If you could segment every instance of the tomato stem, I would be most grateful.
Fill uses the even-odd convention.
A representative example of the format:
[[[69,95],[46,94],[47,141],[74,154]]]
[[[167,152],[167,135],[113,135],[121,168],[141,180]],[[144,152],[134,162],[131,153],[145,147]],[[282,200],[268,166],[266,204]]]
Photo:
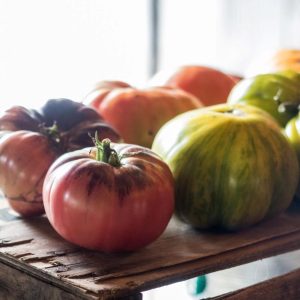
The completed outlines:
[[[115,150],[111,148],[110,143],[111,145],[111,141],[107,138],[102,140],[102,142],[99,140],[97,132],[95,134],[95,138],[92,138],[95,145],[97,149],[96,152],[96,159],[97,161],[101,161],[109,164],[115,167],[119,167],[121,165],[119,156]]]
[[[110,153],[111,155],[110,140],[108,139],[104,139],[103,141],[102,139],[102,144],[103,148],[102,153],[102,161],[108,163],[109,161]]]
[[[46,127],[43,123],[40,127],[40,132],[51,138],[51,140],[58,144],[61,142],[61,138],[57,123],[54,121],[53,125],[50,127]]]

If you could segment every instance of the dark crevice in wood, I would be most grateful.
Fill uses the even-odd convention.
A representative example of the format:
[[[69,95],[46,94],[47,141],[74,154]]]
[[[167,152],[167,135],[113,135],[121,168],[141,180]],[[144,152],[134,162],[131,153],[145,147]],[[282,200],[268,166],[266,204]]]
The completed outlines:
[[[67,254],[72,254],[77,252],[78,251],[66,250],[61,250],[57,251],[50,251],[45,254],[46,255],[41,256],[37,256],[33,255],[30,257],[26,257],[22,260],[28,263],[41,262],[52,264],[53,266],[57,266],[58,262],[56,261],[55,260],[56,257],[61,257],[69,255]],[[62,265],[60,262],[59,265]],[[51,268],[50,266],[49,268]]]
[[[78,252],[80,252],[76,250],[75,252],[74,249],[62,249],[64,250],[48,251],[47,254],[50,254],[52,257],[57,256],[64,256],[69,254],[73,254]]]

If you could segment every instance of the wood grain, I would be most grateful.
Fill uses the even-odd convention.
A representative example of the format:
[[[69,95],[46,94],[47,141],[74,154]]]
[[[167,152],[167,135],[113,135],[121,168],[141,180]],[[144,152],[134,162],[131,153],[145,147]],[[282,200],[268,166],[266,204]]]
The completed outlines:
[[[83,295],[88,295],[92,299],[97,299],[128,296],[138,292],[157,287],[203,274],[271,256],[300,248],[300,210],[299,205],[293,207],[286,213],[276,218],[264,222],[250,229],[237,233],[219,232],[215,231],[207,232],[196,231],[173,219],[164,234],[155,242],[146,248],[136,252],[110,255],[83,249],[73,245],[61,239],[51,227],[45,217],[28,220],[20,220],[8,223],[0,228],[0,262],[14,269],[24,272],[37,279],[50,284],[74,294],[74,289]]]
[[[69,292],[55,286],[49,284],[37,279],[27,275],[27,274],[15,269],[0,263],[0,299],[3,300],[21,299],[28,300],[36,299],[55,300],[69,300],[92,299],[86,295],[80,295],[78,292],[76,293]]]
[[[48,300],[86,300],[99,299],[99,297],[88,293],[80,289],[72,287],[69,290],[64,287],[60,288],[31,276],[29,276],[25,273],[1,263],[0,264],[0,300],[14,300],[12,299],[20,300],[18,299],[27,300],[39,299]],[[126,297],[118,298],[120,300],[142,300],[142,293],[135,293]]]

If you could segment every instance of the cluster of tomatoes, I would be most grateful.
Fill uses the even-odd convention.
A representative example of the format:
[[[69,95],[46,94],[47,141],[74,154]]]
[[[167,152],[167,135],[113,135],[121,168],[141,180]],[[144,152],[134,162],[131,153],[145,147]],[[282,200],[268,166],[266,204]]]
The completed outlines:
[[[104,121],[94,109],[80,103],[65,99],[50,100],[39,110],[31,110],[17,105],[5,111],[0,120],[2,136],[0,142],[0,185],[3,193],[13,209],[25,218],[40,215],[45,211],[50,222],[59,234],[69,241],[84,247],[110,252],[110,251],[133,250],[144,246],[158,237],[165,228],[173,212],[173,179],[168,167],[150,150],[140,146],[118,143],[121,139],[118,133]]]
[[[101,81],[90,91],[81,103],[66,99],[50,99],[39,109],[30,109],[20,106],[15,106],[3,112],[0,118],[0,188],[11,207],[23,217],[39,216],[45,213],[54,229],[65,239],[82,247],[108,252],[132,251],[145,246],[156,240],[166,228],[174,211],[181,220],[197,228],[220,226],[226,229],[236,230],[253,225],[265,218],[282,212],[291,202],[299,181],[299,169],[296,155],[290,144],[299,150],[297,125],[293,119],[298,113],[300,76],[298,72],[286,72],[278,74],[266,74],[243,80],[211,68],[199,66],[185,66],[170,74],[159,74],[152,79],[145,88],[137,89],[122,81]],[[291,140],[289,144],[278,124],[284,127],[287,122],[287,135]]]
[[[203,106],[202,102],[209,101],[224,100],[235,83],[234,79],[219,71],[208,68],[189,66],[178,73],[178,83],[182,81],[183,87],[176,85],[174,75],[166,86],[136,89],[121,81],[102,81],[90,92],[82,103],[64,99],[53,99],[48,101],[39,109],[29,109],[22,106],[15,106],[3,112],[0,118],[0,188],[11,207],[23,217],[39,216],[45,213],[54,229],[65,239],[80,246],[107,252],[130,251],[143,247],[157,239],[165,229],[173,213],[174,207],[174,180],[168,165],[150,149],[156,133],[166,122],[181,113]],[[195,72],[203,74],[202,78],[209,78],[204,84],[190,80],[191,92],[185,92],[184,87]],[[202,103],[197,94],[200,87]],[[210,86],[215,78],[214,89]],[[216,90],[216,84],[221,85]],[[181,76],[184,72],[189,75]]]
[[[169,167],[150,148],[156,134],[163,124],[180,113],[203,106],[197,94],[197,89],[201,91],[201,99],[219,99],[221,94],[224,100],[235,82],[225,74],[210,68],[190,66],[178,71],[177,86],[173,75],[165,86],[140,89],[133,88],[126,83],[118,81],[103,81],[97,84],[81,103],[65,99],[53,99],[48,101],[38,110],[15,106],[3,112],[0,118],[0,188],[11,207],[23,217],[39,216],[45,213],[55,230],[63,237],[69,241],[84,247],[109,252],[135,250],[152,242],[164,231],[173,213],[174,207],[174,181]],[[180,83],[187,84],[186,78],[190,78],[190,93],[181,88]],[[210,89],[212,79],[223,87],[216,89]],[[207,83],[201,84],[204,78],[208,78]],[[219,96],[215,95],[218,89]]]

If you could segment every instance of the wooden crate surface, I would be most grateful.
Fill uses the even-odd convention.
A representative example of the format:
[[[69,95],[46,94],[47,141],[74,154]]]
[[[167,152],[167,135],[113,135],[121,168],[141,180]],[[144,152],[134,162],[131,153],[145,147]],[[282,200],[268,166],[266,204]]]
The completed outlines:
[[[288,212],[251,228],[238,233],[197,231],[173,219],[164,233],[159,239],[147,247],[137,252],[110,255],[83,249],[64,241],[52,228],[45,216],[29,220],[16,219],[9,211],[2,202],[2,211],[0,205],[0,217],[2,221],[0,229],[0,262],[22,271],[34,277],[76,294],[85,295],[92,299],[124,296],[137,292],[171,283],[214,271],[300,248],[300,209],[299,204],[293,205]]]

